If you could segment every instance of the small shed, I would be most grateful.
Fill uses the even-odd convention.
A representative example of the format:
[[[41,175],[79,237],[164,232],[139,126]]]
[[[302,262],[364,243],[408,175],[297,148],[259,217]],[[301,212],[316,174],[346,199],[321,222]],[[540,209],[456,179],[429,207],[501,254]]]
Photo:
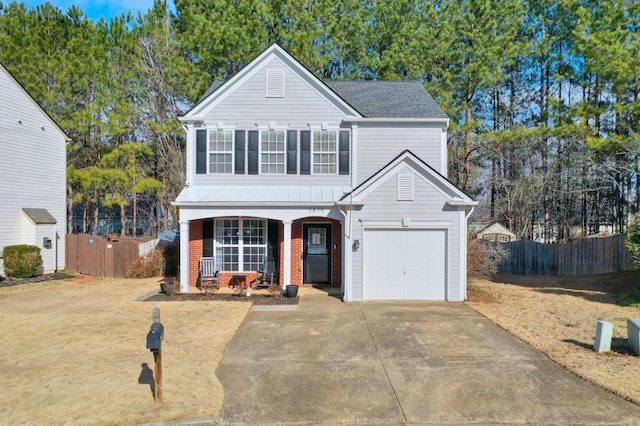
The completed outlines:
[[[482,239],[494,242],[508,242],[515,241],[517,238],[515,234],[501,224],[496,222],[490,225],[478,232],[477,237],[478,239]]]
[[[56,270],[58,263],[56,256],[58,243],[57,238],[56,227],[57,221],[53,215],[45,208],[22,208],[24,215],[24,219],[22,223],[22,241],[41,248],[41,254],[43,261],[43,268],[40,272]]]

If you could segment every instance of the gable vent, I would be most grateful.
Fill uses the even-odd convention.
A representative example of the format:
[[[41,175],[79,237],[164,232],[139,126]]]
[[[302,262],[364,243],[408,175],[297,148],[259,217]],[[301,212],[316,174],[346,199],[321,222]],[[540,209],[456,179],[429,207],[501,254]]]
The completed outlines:
[[[414,182],[413,175],[409,174],[407,175],[397,175],[397,197],[398,201],[414,201]]]
[[[266,97],[284,97],[284,90],[285,74],[283,69],[267,69],[266,72]]]

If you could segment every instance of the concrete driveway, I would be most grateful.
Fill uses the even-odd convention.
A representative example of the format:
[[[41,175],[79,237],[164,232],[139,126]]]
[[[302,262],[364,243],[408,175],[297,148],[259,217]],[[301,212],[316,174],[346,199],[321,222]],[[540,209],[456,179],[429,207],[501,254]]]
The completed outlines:
[[[281,312],[252,310],[225,352],[217,372],[225,391],[224,408],[216,422],[234,424],[612,424],[640,424],[640,408],[579,379],[463,304],[432,302],[374,302],[346,304],[318,290],[303,289],[300,305],[296,311]]]

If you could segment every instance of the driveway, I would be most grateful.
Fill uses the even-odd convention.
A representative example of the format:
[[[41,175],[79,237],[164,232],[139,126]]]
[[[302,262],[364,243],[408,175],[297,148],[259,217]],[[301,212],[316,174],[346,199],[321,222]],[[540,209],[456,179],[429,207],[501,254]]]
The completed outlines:
[[[216,371],[225,391],[223,412],[215,422],[237,424],[506,424],[640,424],[640,408],[586,382],[561,368],[540,353],[484,318],[462,303],[430,302],[387,302],[343,303],[326,293],[311,289],[302,289],[300,305],[296,311],[281,312],[252,310],[228,347]]]

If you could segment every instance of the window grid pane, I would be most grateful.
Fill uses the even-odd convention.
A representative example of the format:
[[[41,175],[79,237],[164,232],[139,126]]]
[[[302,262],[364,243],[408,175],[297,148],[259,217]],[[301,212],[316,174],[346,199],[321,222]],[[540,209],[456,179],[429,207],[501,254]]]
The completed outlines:
[[[264,257],[266,253],[266,247],[244,247],[243,252],[243,271],[255,271],[260,270]]]
[[[261,172],[265,174],[284,174],[285,170],[285,144],[284,131],[263,131],[261,135]]]
[[[322,131],[313,131],[313,170],[314,174],[335,174],[337,170],[337,132],[324,130]]]
[[[209,173],[232,173],[232,159],[233,149],[232,132],[229,130],[209,130]]]

